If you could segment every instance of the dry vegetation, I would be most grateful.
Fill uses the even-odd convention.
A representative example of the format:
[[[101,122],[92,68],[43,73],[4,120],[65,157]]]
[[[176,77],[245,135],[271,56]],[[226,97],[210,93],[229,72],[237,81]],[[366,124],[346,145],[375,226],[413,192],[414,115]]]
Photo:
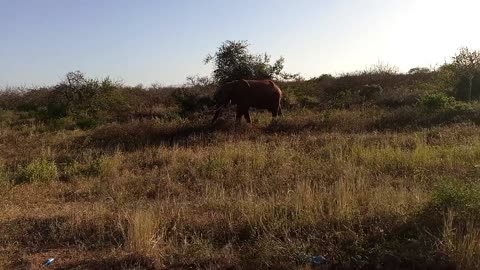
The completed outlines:
[[[36,269],[45,258],[54,257],[53,269],[183,269],[188,268],[219,269],[309,269],[305,255],[324,255],[329,263],[326,267],[371,269],[377,267],[391,269],[476,269],[480,267],[480,182],[480,128],[476,124],[480,118],[476,104],[465,104],[431,93],[432,75],[418,74],[375,77],[355,76],[284,84],[286,116],[273,124],[266,114],[254,113],[254,125],[233,125],[231,118],[213,127],[209,124],[210,113],[204,107],[195,107],[202,99],[203,88],[170,90],[154,89],[116,88],[115,96],[127,95],[127,106],[117,98],[108,104],[118,106],[87,114],[67,112],[58,117],[45,118],[45,110],[26,105],[48,106],[39,102],[55,90],[47,89],[18,94],[4,94],[0,124],[0,269]],[[357,95],[355,87],[372,81],[383,84],[385,92],[366,101]]]

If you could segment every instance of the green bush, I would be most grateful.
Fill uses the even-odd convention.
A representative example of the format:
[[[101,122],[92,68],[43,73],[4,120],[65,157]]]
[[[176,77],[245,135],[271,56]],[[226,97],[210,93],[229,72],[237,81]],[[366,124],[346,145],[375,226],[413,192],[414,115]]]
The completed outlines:
[[[456,103],[455,98],[448,96],[444,93],[431,93],[433,94],[429,94],[422,96],[419,100],[419,105],[423,108],[428,111],[435,111],[448,109],[453,107]]]
[[[70,117],[77,122],[77,126],[81,128],[91,128],[95,126],[97,122],[110,121],[122,118],[127,114],[130,108],[126,96],[126,91],[123,91],[121,85],[114,82],[108,77],[101,80],[88,78],[82,73],[78,71],[76,72],[71,72],[67,74],[65,80],[56,85],[49,93],[47,106],[40,106],[34,109],[38,114],[37,118],[45,122],[49,123],[53,120],[62,119],[66,117]],[[62,125],[60,123],[56,123],[57,127]]]
[[[85,168],[81,164],[74,160],[70,160],[62,165],[60,169],[61,172],[59,178],[62,181],[69,181],[74,179],[77,177],[81,176],[85,172]]]
[[[469,216],[471,218],[475,216],[480,217],[480,185],[465,182],[460,180],[448,179],[436,186],[433,195],[433,201],[434,205],[443,210],[452,209],[456,210],[457,213],[462,213]]]
[[[312,96],[305,93],[299,88],[294,86],[292,87],[285,87],[283,90],[282,107],[287,109],[300,108],[304,108],[306,107],[311,108],[315,108],[319,106],[320,102],[316,96]]]
[[[212,97],[194,90],[195,89],[180,89],[182,90],[174,91],[173,95],[182,115],[187,115],[185,114],[208,110],[208,108],[215,105],[216,103]]]
[[[44,159],[39,159],[41,160],[36,160],[30,163],[25,166],[21,166],[19,169],[19,174],[17,178],[18,183],[42,182],[43,183],[50,182],[58,178],[58,174],[57,167],[55,162]]]
[[[54,102],[50,102],[47,106],[47,108],[44,117],[47,119],[58,119],[67,116],[67,109],[65,105],[60,103]]]

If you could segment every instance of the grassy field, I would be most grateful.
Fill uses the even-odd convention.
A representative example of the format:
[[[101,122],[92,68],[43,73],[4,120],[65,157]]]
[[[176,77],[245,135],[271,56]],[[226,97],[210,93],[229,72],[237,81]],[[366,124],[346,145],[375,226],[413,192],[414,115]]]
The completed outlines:
[[[56,258],[51,269],[259,269],[313,269],[307,258],[312,255],[324,255],[329,262],[323,268],[354,269],[478,269],[480,265],[480,129],[477,104],[419,108],[418,103],[406,106],[410,91],[403,90],[402,104],[395,107],[384,105],[392,93],[387,91],[376,101],[349,106],[308,106],[309,98],[287,96],[285,116],[274,123],[266,113],[252,113],[253,125],[234,125],[232,116],[213,126],[209,123],[211,115],[208,111],[166,119],[142,116],[134,119],[105,121],[91,128],[59,128],[51,123],[32,119],[31,113],[23,113],[10,109],[1,111],[0,146],[0,269],[35,269],[47,258]],[[161,107],[155,111],[164,116],[170,109]],[[293,91],[284,85],[287,95]]]

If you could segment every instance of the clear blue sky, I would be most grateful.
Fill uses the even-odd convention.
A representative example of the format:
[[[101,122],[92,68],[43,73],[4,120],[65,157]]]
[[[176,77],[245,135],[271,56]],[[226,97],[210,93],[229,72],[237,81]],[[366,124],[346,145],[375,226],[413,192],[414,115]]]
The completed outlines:
[[[398,66],[403,72],[414,66],[428,66],[441,63],[453,55],[460,46],[467,46],[473,49],[480,49],[477,15],[480,5],[477,0],[361,0],[166,0],[0,0],[0,86],[30,86],[49,85],[57,82],[69,71],[80,70],[93,77],[103,77],[108,75],[115,79],[121,79],[129,85],[154,83],[169,84],[183,83],[188,75],[208,75],[213,67],[202,64],[207,53],[213,53],[224,40],[249,40],[253,52],[267,52],[275,58],[285,56],[287,72],[301,73],[306,78],[324,73],[334,74],[361,69],[381,61]]]

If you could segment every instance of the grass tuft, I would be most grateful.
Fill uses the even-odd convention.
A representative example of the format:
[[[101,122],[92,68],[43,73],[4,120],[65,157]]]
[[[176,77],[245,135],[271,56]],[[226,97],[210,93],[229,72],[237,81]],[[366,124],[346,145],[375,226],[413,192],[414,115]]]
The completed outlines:
[[[24,166],[20,166],[18,170],[18,174],[17,181],[19,183],[47,183],[56,180],[58,177],[58,171],[55,162],[44,159],[39,159],[31,162]]]

